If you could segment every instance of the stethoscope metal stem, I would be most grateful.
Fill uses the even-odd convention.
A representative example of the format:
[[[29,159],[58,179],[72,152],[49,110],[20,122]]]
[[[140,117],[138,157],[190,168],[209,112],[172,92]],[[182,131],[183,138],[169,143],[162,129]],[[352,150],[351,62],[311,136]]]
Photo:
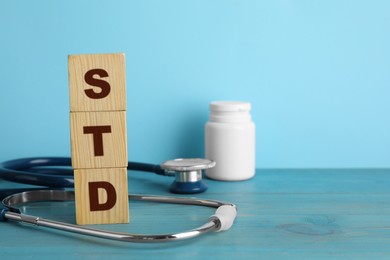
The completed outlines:
[[[181,171],[177,171],[175,175],[175,181],[178,182],[186,183],[197,182],[201,180],[202,180],[202,172],[200,171],[189,171],[185,172]]]
[[[27,215],[11,212],[5,213],[5,218],[16,221],[35,225],[69,232],[90,236],[101,238],[126,242],[136,242],[140,243],[151,242],[166,242],[170,241],[187,239],[195,237],[202,234],[216,229],[218,224],[214,221],[210,221],[198,228],[194,229],[190,231],[173,234],[150,235],[146,235],[130,234],[124,233],[99,230],[81,226],[45,219],[38,217]]]
[[[3,204],[9,211],[5,212],[3,218],[16,221],[60,230],[80,234],[102,238],[127,242],[137,242],[141,243],[150,242],[164,242],[180,240],[192,238],[211,231],[219,231],[229,229],[233,222],[236,216],[236,208],[233,204],[212,200],[206,200],[190,198],[182,198],[163,196],[153,196],[137,195],[133,194],[129,195],[129,199],[154,202],[192,205],[204,206],[217,208],[216,214],[210,217],[207,223],[197,228],[187,231],[178,233],[149,235],[145,234],[131,234],[99,230],[90,228],[46,219],[34,216],[22,214],[15,206],[21,203],[28,203],[42,201],[69,201],[74,200],[74,192],[70,190],[37,190],[19,193],[9,196],[3,200]],[[227,214],[217,213],[220,209],[231,212]]]

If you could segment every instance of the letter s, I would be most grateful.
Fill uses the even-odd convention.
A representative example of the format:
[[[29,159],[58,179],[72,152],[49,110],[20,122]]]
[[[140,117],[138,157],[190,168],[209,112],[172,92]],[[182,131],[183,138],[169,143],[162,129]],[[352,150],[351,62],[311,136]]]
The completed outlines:
[[[104,98],[109,95],[110,91],[110,84],[106,81],[100,79],[94,78],[94,75],[98,75],[102,78],[110,76],[106,73],[108,72],[102,69],[92,69],[88,71],[84,74],[84,79],[87,84],[101,88],[101,91],[97,93],[92,89],[86,89],[85,92],[88,97],[94,99],[99,99]]]

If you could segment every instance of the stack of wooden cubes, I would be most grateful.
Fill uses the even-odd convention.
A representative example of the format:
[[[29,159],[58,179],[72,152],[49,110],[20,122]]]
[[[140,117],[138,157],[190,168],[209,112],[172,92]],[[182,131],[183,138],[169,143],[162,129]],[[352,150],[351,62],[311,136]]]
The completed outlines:
[[[88,54],[86,55],[69,55],[68,60],[70,99],[70,115],[72,166],[74,170],[76,205],[76,222],[81,225],[90,224],[129,223],[129,217],[127,171],[128,157],[127,153],[126,116],[126,85],[125,54]]]

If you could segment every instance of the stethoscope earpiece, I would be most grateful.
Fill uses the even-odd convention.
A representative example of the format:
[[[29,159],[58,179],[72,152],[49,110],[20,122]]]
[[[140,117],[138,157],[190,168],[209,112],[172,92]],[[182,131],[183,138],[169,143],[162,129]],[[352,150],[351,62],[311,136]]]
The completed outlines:
[[[170,191],[174,193],[184,194],[188,194],[199,193],[204,192],[208,187],[202,178],[202,170],[208,169],[213,167],[217,164],[215,162],[207,159],[192,158],[190,159],[176,159],[167,161],[162,163],[160,167],[165,170],[167,175],[171,175],[175,177],[175,179],[170,187]]]

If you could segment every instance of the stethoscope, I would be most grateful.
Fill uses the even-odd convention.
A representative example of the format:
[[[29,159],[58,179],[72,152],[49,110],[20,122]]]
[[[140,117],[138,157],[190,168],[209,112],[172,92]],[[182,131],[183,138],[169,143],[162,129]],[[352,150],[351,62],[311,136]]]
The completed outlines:
[[[26,158],[7,161],[0,164],[0,178],[9,181],[26,184],[49,187],[45,189],[17,190],[6,190],[0,191],[4,198],[0,207],[0,221],[11,220],[86,235],[109,239],[130,242],[160,242],[181,240],[195,237],[211,231],[221,231],[228,230],[232,225],[237,214],[237,209],[234,204],[220,201],[191,198],[182,198],[163,196],[150,196],[129,194],[129,200],[134,200],[167,203],[203,206],[217,208],[215,214],[211,216],[205,224],[197,228],[187,231],[178,233],[153,235],[141,234],[132,234],[104,231],[46,219],[39,217],[24,214],[15,206],[22,204],[43,201],[74,201],[74,191],[65,188],[73,188],[74,181],[70,158],[58,157],[47,157],[45,158]],[[166,176],[174,176],[175,180],[170,187],[171,192],[184,194],[199,193],[206,190],[207,186],[202,179],[202,171],[215,166],[215,162],[205,159],[174,159],[158,165],[129,162],[127,170],[147,171]]]

